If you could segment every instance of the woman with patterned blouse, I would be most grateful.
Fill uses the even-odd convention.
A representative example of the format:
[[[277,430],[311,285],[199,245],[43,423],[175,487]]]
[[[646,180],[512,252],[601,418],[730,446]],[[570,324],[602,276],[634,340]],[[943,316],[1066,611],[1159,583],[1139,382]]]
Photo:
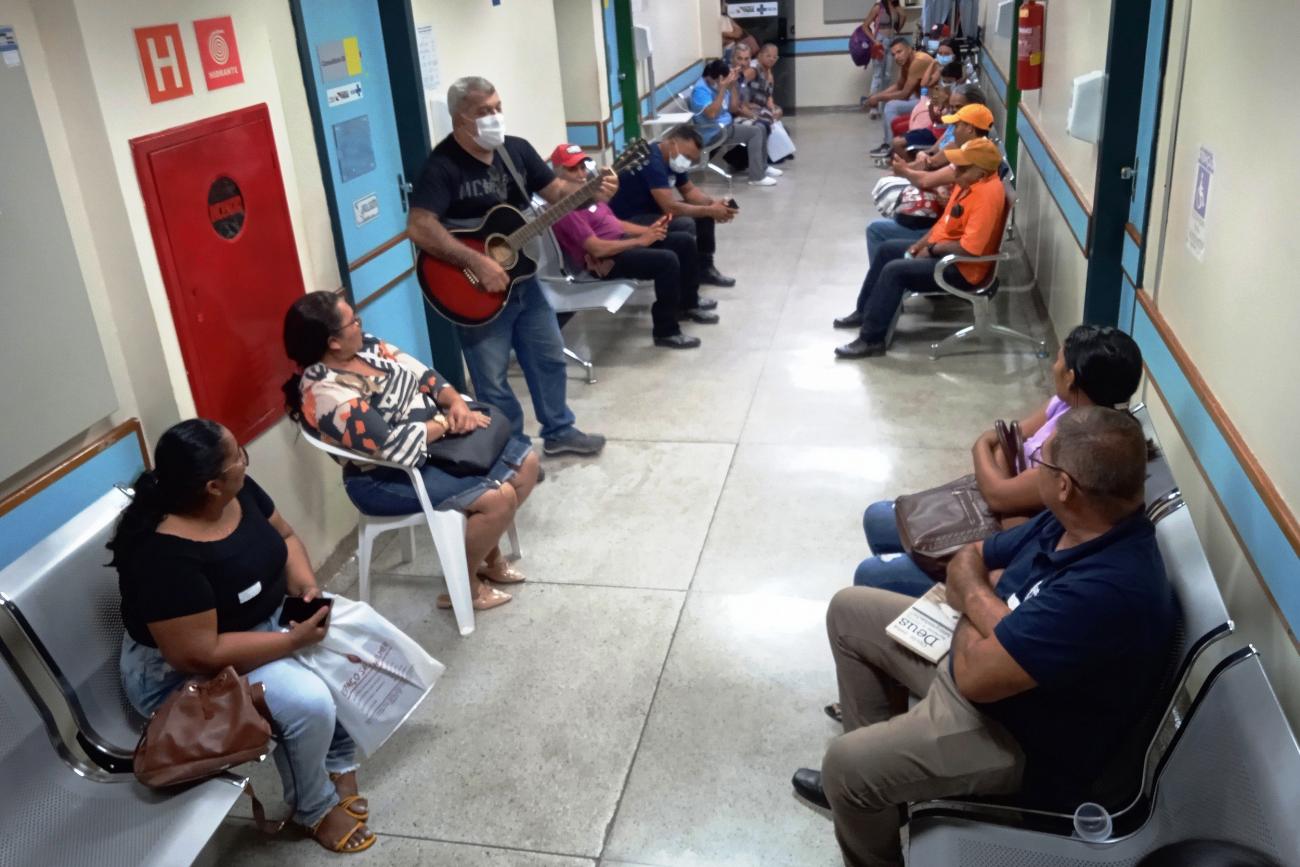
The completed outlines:
[[[401,350],[363,331],[361,319],[337,293],[313,292],[296,301],[285,316],[284,337],[287,354],[302,371],[285,382],[284,391],[290,416],[324,440],[348,449],[420,470],[430,501],[436,509],[456,509],[467,513],[466,546],[475,609],[484,610],[509,602],[511,595],[487,584],[519,584],[525,577],[508,565],[497,544],[537,482],[538,460],[530,445],[513,438],[485,476],[455,476],[426,461],[426,445],[448,434],[465,433],[489,424],[487,416],[471,410],[454,387],[435,371]],[[401,515],[419,512],[421,505],[405,471],[359,462],[344,463],[344,486],[357,508],[368,515]],[[439,608],[452,607],[445,593],[437,599]]]

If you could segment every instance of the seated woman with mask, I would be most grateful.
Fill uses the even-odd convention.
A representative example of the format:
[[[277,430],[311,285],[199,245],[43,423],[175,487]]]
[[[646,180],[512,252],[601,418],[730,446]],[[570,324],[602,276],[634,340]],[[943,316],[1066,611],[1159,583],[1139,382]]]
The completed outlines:
[[[419,469],[434,509],[457,509],[467,514],[466,549],[474,609],[485,610],[510,602],[511,595],[487,584],[516,584],[525,577],[508,565],[497,544],[537,482],[538,460],[529,443],[511,438],[486,475],[456,476],[427,461],[427,445],[449,434],[469,433],[490,423],[487,417],[471,410],[454,387],[435,371],[395,347],[363,331],[361,319],[337,293],[313,291],[296,301],[285,315],[284,338],[287,354],[302,370],[283,385],[289,415],[323,439],[347,449]],[[368,515],[406,515],[420,512],[421,505],[405,471],[350,461],[344,466],[344,482],[348,495],[359,510]],[[444,594],[437,601],[439,608],[451,608],[450,598]]]
[[[215,675],[228,666],[266,688],[265,700],[275,724],[277,745],[273,755],[295,823],[307,828],[317,842],[335,852],[354,853],[370,848],[377,839],[366,825],[369,804],[357,794],[355,743],[337,721],[334,700],[325,682],[292,655],[326,636],[326,607],[284,631],[277,621],[286,595],[314,598],[320,593],[304,546],[265,492],[247,475],[248,457],[230,432],[213,421],[194,419],[177,424],[161,435],[154,453],[154,469],[141,474],[109,545],[119,575],[122,615],[126,630],[119,661],[125,694],[141,715],[149,716],[192,675]]]
[[[1055,393],[1042,409],[1020,421],[1025,461],[1050,438],[1060,417],[1073,408],[1087,406],[1120,407],[1129,402],[1142,376],[1141,350],[1129,335],[1115,328],[1081,325],[1069,332],[1052,367]],[[895,501],[885,500],[871,504],[864,513],[863,526],[872,556],[862,561],[855,571],[854,584],[878,588],[920,597],[935,583],[904,551],[895,516]],[[1044,508],[1037,484],[1038,468],[1032,467],[1016,474],[1006,461],[996,433],[991,429],[980,436],[972,450],[973,468],[981,495],[995,514],[1020,518],[1036,514]]]

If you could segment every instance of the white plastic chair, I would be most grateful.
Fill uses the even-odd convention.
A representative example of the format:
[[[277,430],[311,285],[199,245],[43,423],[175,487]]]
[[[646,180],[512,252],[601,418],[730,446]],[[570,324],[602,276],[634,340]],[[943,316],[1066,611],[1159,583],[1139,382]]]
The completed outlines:
[[[358,539],[359,595],[362,601],[369,601],[370,564],[374,542],[381,534],[393,530],[407,530],[402,539],[402,564],[414,558],[415,528],[425,522],[430,530],[461,635],[466,637],[475,630],[475,617],[470,587],[465,541],[466,515],[458,510],[438,510],[433,508],[418,469],[347,450],[324,441],[303,427],[303,436],[310,444],[332,456],[353,462],[398,469],[407,472],[421,505],[422,512],[408,515],[384,516],[367,515],[359,510]],[[512,521],[507,531],[510,552],[507,559],[518,560],[522,555],[516,527]]]

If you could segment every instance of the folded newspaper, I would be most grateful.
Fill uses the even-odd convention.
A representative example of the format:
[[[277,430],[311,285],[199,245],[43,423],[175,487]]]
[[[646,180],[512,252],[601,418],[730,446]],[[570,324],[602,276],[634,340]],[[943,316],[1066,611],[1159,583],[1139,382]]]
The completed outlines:
[[[950,647],[954,631],[961,615],[946,603],[946,585],[937,583],[886,627],[886,634],[902,645],[930,662],[937,663],[946,655]]]

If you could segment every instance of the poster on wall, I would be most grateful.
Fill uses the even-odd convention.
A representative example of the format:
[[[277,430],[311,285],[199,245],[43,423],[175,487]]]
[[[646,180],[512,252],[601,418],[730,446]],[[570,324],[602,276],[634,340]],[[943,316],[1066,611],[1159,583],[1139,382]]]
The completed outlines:
[[[424,91],[428,94],[437,94],[441,88],[441,80],[436,45],[434,40],[433,25],[418,25],[416,29],[418,50]]]
[[[156,103],[190,95],[193,91],[178,23],[133,29],[150,103]]]
[[[1211,184],[1215,169],[1214,153],[1202,146],[1198,154],[1187,232],[1187,248],[1198,261],[1203,263],[1206,249],[1206,228],[1210,202]]]
[[[3,65],[7,67],[16,67],[21,66],[21,57],[13,28],[9,26],[0,26],[0,57],[3,61]]]
[[[230,16],[198,20],[193,22],[207,89],[212,90],[242,83],[244,79],[232,20]]]

